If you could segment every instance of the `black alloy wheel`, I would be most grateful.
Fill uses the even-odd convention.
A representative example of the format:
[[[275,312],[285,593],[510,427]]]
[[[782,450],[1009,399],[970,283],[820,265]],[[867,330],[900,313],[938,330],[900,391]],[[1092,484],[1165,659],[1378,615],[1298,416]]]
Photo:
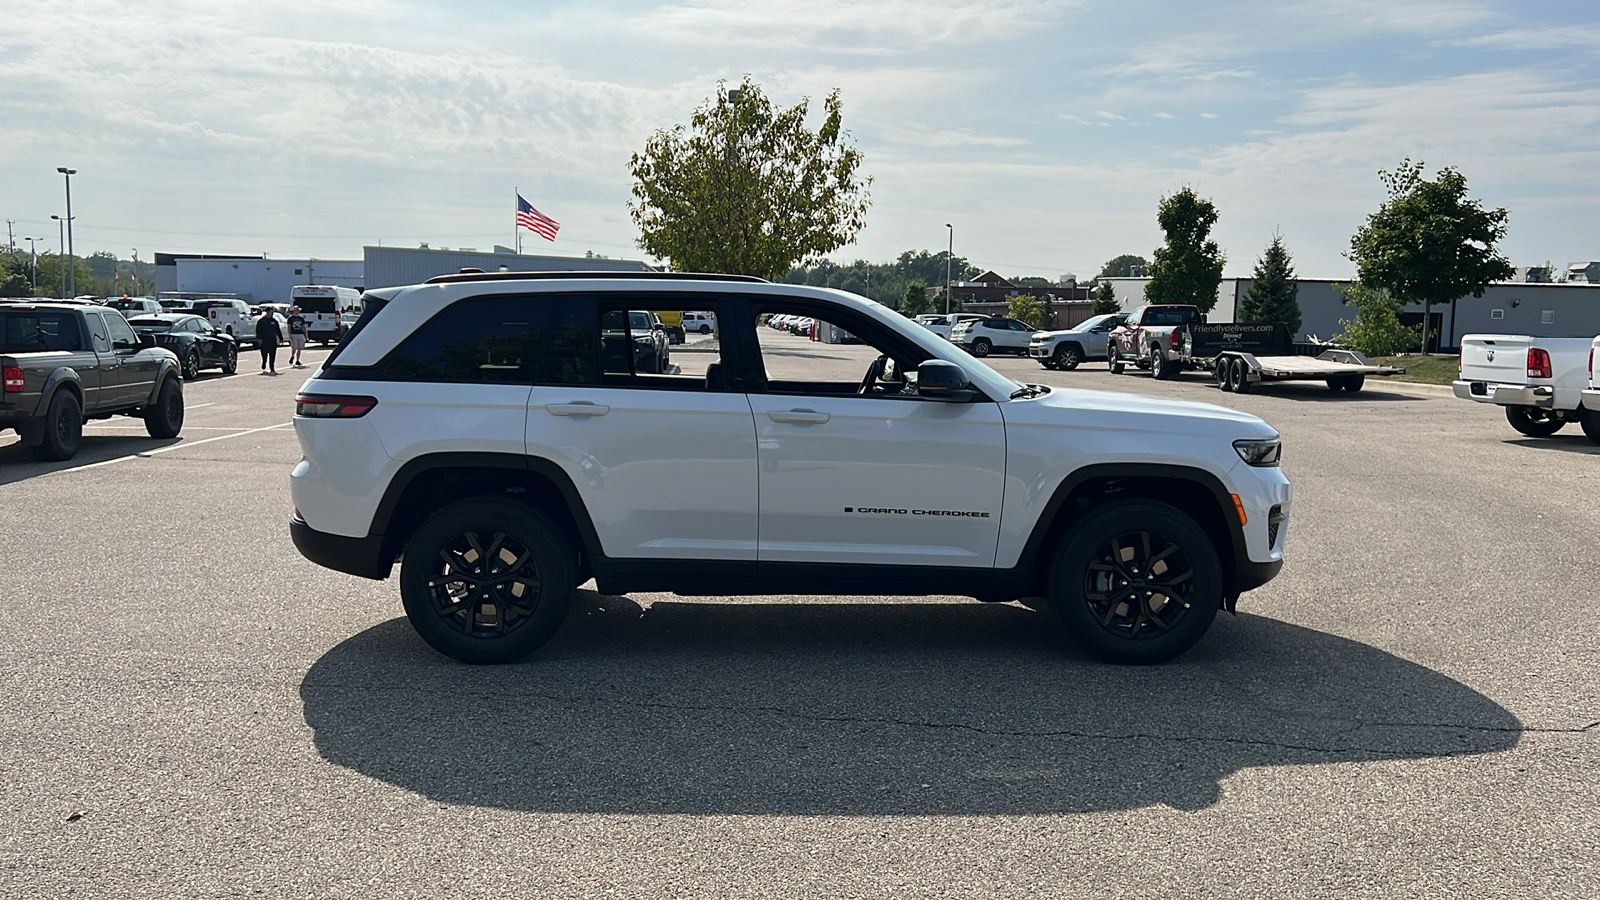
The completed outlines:
[[[198,377],[200,369],[200,355],[197,347],[191,346],[185,352],[182,359],[182,376],[184,380],[193,380]]]
[[[223,357],[222,370],[224,374],[229,375],[236,374],[238,365],[237,352],[237,346],[229,342],[225,347]]]
[[[31,448],[35,458],[47,461],[64,461],[72,458],[80,448],[84,423],[81,404],[76,394],[64,387],[57,390],[48,405],[44,421],[41,441]]]
[[[1149,664],[1167,661],[1191,648],[1210,627],[1222,600],[1221,569],[1215,546],[1193,519],[1170,505],[1151,500],[1135,499],[1110,502],[1091,511],[1063,538],[1052,569],[1049,596],[1051,606],[1070,637],[1098,658],[1118,664]]]
[[[1076,369],[1082,360],[1082,355],[1077,345],[1069,344],[1057,348],[1052,358],[1055,368],[1068,371]]]
[[[1566,424],[1550,410],[1528,407],[1506,406],[1506,416],[1509,424],[1520,433],[1532,437],[1549,437],[1555,434]]]
[[[402,568],[402,595],[407,615],[419,635],[441,653],[469,664],[514,663],[549,640],[564,619],[575,580],[574,553],[560,531],[545,516],[526,506],[498,498],[470,498],[445,507],[423,523],[406,548]]]

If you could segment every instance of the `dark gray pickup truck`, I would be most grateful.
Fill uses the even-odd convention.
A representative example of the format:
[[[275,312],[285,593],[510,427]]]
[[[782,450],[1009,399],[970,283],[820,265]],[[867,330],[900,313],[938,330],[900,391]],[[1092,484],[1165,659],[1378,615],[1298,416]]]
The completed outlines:
[[[4,377],[0,396],[0,430],[15,428],[36,457],[47,460],[68,460],[78,451],[85,421],[123,415],[142,417],[151,437],[170,438],[179,435],[185,414],[179,361],[173,353],[137,336],[118,310],[93,306],[0,301],[0,373]]]

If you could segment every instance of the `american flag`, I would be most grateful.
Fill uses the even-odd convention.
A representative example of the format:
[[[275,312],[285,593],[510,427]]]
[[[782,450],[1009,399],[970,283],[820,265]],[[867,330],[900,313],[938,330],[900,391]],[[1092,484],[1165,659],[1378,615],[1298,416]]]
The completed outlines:
[[[541,213],[530,205],[527,201],[518,194],[517,203],[516,224],[520,227],[524,227],[538,234],[547,240],[554,241],[560,226],[556,221]]]

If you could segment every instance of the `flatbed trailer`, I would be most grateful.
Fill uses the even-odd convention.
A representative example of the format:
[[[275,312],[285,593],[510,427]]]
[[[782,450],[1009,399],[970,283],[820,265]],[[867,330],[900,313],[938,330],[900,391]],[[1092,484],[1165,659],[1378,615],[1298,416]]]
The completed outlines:
[[[1385,377],[1405,374],[1406,368],[1378,365],[1357,351],[1330,347],[1313,356],[1294,354],[1292,339],[1286,326],[1274,323],[1202,324],[1186,326],[1182,341],[1182,367],[1209,371],[1223,391],[1246,393],[1262,382],[1279,381],[1324,381],[1330,390],[1354,393],[1362,390],[1367,376]]]

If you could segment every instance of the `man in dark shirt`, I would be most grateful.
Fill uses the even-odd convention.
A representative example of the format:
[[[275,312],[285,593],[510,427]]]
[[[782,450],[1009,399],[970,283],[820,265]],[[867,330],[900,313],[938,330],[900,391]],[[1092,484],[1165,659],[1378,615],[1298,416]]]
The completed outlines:
[[[257,345],[262,357],[262,373],[276,375],[275,358],[278,345],[282,339],[282,329],[270,307],[263,307],[260,316],[255,325],[255,334]]]
[[[292,306],[289,310],[287,320],[290,349],[290,363],[292,367],[303,368],[304,366],[301,360],[301,355],[307,340],[307,323],[298,306]]]

